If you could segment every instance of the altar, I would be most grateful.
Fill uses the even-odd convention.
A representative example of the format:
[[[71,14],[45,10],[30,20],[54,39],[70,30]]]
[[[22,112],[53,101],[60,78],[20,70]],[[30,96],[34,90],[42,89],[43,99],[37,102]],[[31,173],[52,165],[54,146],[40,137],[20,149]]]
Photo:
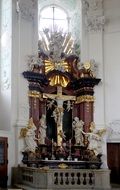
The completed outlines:
[[[73,46],[73,44],[69,44],[68,38],[70,34],[64,36],[64,39],[61,43],[60,39],[63,38],[62,33],[56,31],[53,44],[53,36],[49,38],[49,43],[47,45],[49,48],[49,52],[45,47],[45,38],[39,53],[37,59],[30,58],[29,63],[29,70],[23,72],[23,77],[28,80],[29,118],[28,124],[20,130],[20,137],[24,142],[24,147],[21,151],[23,157],[22,164],[15,168],[13,168],[13,184],[18,187],[25,189],[46,189],[50,190],[55,189],[70,189],[74,190],[79,189],[110,189],[110,184],[109,179],[110,171],[107,169],[101,169],[102,161],[101,159],[102,155],[102,147],[103,137],[106,131],[105,129],[97,129],[94,120],[94,89],[95,85],[98,85],[101,80],[96,75],[96,64],[94,60],[92,60],[81,63],[79,58],[75,53]],[[55,49],[54,44],[57,44],[57,49]],[[68,47],[66,51],[64,44]],[[62,47],[61,51],[58,50]]]

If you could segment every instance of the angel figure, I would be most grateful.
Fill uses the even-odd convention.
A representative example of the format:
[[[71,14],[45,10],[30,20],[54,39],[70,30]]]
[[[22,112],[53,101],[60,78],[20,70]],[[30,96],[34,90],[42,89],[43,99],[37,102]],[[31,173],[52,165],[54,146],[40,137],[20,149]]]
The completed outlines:
[[[72,127],[75,132],[75,138],[76,144],[79,144],[80,146],[84,146],[83,139],[84,141],[83,136],[83,127],[84,123],[81,119],[80,121],[78,117],[75,117],[73,123],[72,122]]]
[[[54,99],[50,101],[49,100],[47,106],[47,110],[52,109],[52,107],[54,104],[55,100]]]
[[[20,137],[24,138],[25,144],[26,147],[25,147],[24,151],[28,151],[35,152],[37,145],[35,134],[36,127],[33,122],[33,120],[34,119],[30,118],[28,124],[26,128],[22,128],[20,132]]]
[[[39,137],[39,143],[41,144],[45,144],[46,132],[47,127],[46,124],[46,117],[43,113],[42,115],[39,122],[39,134],[40,132]]]
[[[94,122],[91,122],[90,127],[90,133],[83,133],[88,136],[88,142],[89,140],[88,148],[89,150],[93,150],[96,156],[99,154],[102,154],[102,143],[103,139],[102,138],[106,131],[106,129],[102,128],[104,129],[98,129],[100,130],[95,129],[95,125]]]

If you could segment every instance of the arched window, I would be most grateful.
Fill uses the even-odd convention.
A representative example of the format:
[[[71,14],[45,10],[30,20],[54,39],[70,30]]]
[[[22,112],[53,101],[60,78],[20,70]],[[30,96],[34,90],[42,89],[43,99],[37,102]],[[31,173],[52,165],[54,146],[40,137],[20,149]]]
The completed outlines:
[[[38,32],[39,44],[41,47],[41,42],[45,41],[44,45],[48,50],[48,43],[50,40],[51,35],[56,34],[61,34],[63,38],[67,37],[67,35],[69,35],[67,41],[69,41],[70,43],[71,39],[72,39],[74,43],[74,49],[78,56],[80,55],[80,51],[81,35],[81,10],[81,1],[77,1],[71,0],[73,1],[55,0],[38,0]]]
[[[41,10],[39,14],[39,20],[38,24],[39,30],[39,34],[46,28],[50,29],[53,33],[55,30],[59,30],[63,32],[64,33],[68,32],[69,28],[69,21],[67,13],[61,8],[55,5],[51,5],[51,6],[46,7]]]

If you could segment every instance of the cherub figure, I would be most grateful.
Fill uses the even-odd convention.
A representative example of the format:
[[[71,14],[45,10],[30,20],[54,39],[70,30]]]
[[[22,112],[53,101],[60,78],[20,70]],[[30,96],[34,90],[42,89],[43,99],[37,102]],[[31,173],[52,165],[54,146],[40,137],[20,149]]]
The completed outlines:
[[[52,101],[48,101],[47,108],[47,110],[52,109],[52,107],[54,104],[55,100],[50,100]]]

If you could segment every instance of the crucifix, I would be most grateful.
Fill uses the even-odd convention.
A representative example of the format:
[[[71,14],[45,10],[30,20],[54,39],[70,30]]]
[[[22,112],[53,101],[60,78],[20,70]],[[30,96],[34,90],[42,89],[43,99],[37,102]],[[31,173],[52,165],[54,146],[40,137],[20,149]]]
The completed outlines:
[[[57,94],[51,94],[43,93],[43,98],[49,98],[56,101],[57,102],[57,106],[53,112],[53,116],[57,125],[57,145],[60,146],[61,146],[62,141],[65,137],[63,130],[63,126],[62,124],[64,111],[63,107],[63,103],[64,101],[73,100],[74,100],[75,102],[76,98],[75,96],[65,95],[62,94],[62,86],[57,86]]]

